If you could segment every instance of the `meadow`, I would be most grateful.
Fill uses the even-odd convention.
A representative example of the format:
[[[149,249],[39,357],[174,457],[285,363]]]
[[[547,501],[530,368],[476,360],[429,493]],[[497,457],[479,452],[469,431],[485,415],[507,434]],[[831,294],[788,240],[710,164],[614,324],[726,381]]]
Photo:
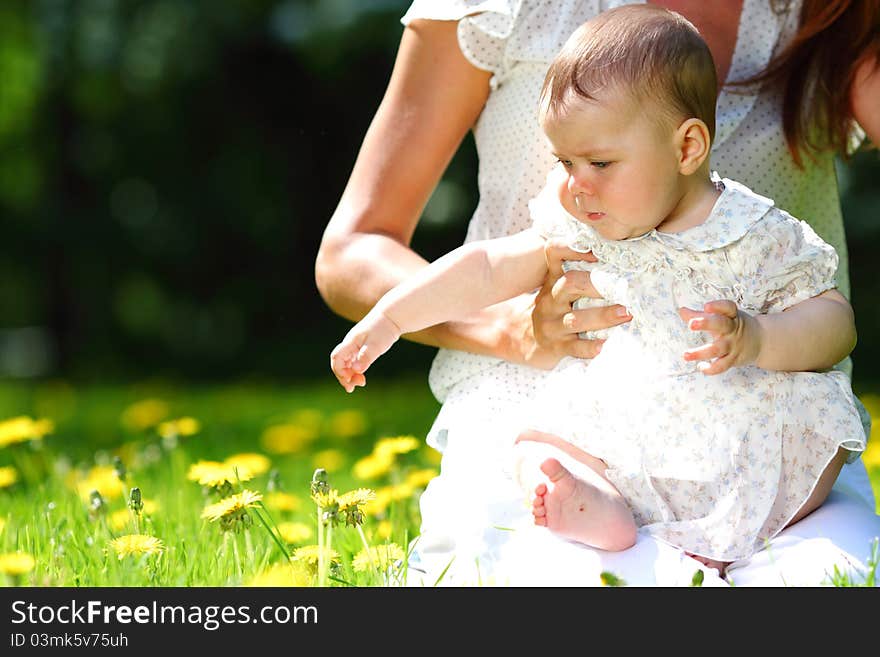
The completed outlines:
[[[153,381],[129,385],[75,386],[57,380],[34,385],[0,383],[0,582],[8,586],[396,586],[406,584],[406,552],[419,527],[418,496],[439,470],[439,455],[422,440],[438,407],[422,378],[391,383],[378,381],[350,396],[332,384],[283,385],[254,381],[230,385],[176,385]],[[875,489],[880,493],[880,442],[877,427],[865,457]],[[874,418],[880,418],[880,395],[860,395]],[[842,579],[831,583],[853,585]]]

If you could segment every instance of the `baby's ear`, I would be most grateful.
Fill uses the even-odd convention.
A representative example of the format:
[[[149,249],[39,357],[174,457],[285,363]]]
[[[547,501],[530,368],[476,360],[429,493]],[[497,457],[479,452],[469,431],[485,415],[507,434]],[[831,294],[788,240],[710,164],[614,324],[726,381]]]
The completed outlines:
[[[711,150],[711,139],[708,127],[701,119],[691,118],[684,121],[679,127],[676,133],[676,142],[679,152],[679,169],[681,174],[688,175],[695,173],[708,158]]]

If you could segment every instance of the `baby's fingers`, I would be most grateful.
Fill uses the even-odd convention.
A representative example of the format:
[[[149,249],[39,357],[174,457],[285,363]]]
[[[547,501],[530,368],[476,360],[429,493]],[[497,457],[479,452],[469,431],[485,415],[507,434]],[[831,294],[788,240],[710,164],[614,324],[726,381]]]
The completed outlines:
[[[732,333],[735,328],[734,320],[725,315],[708,313],[706,314],[696,314],[687,321],[688,328],[693,331],[706,331],[716,335],[724,335]]]
[[[737,318],[738,309],[737,305],[733,301],[725,300],[714,300],[704,304],[703,308],[706,313],[718,314],[733,319]]]
[[[697,366],[704,375],[716,375],[724,372],[731,368],[734,364],[734,359],[732,355],[729,354],[718,358],[706,366]]]
[[[684,361],[706,361],[726,357],[729,352],[729,343],[725,340],[719,340],[697,348],[684,351]]]

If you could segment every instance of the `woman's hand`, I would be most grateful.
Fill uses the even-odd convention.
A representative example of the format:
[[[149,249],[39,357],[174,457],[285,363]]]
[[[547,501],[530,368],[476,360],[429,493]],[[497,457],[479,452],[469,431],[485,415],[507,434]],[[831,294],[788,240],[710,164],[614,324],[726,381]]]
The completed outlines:
[[[684,361],[714,361],[707,366],[700,369],[703,373],[709,375],[719,374],[726,371],[732,367],[752,364],[756,362],[761,351],[762,341],[761,327],[755,317],[739,309],[733,301],[725,300],[717,300],[704,304],[702,312],[686,308],[679,308],[679,314],[692,331],[708,331],[713,339],[712,343],[684,352]]]
[[[548,240],[545,251],[548,272],[544,284],[535,298],[531,314],[532,330],[535,345],[533,350],[541,361],[553,365],[566,356],[588,359],[597,356],[605,340],[588,340],[579,338],[577,333],[608,328],[630,321],[632,317],[622,305],[613,305],[576,310],[571,307],[575,300],[582,297],[600,298],[586,271],[563,271],[562,265],[564,260],[582,260],[595,263],[597,259],[593,254],[574,251],[561,243]]]

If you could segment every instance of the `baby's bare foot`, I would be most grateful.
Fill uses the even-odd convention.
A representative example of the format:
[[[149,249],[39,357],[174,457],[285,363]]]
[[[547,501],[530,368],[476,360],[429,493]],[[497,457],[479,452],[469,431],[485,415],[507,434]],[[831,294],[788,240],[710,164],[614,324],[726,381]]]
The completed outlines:
[[[605,550],[623,550],[635,543],[636,528],[630,510],[622,500],[613,497],[589,483],[575,477],[554,458],[550,458],[541,463],[541,469],[550,481],[550,487],[543,483],[536,487],[532,511],[536,525],[544,526],[562,536]]]

